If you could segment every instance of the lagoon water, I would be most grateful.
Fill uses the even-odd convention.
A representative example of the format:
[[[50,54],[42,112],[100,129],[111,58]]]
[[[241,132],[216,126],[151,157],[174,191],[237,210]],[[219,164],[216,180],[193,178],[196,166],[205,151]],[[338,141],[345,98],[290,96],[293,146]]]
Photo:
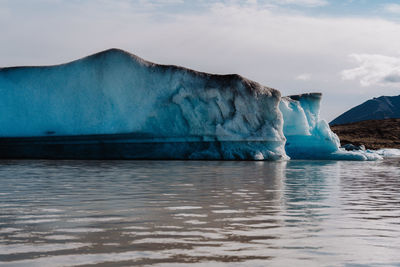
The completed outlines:
[[[239,162],[229,161],[66,161],[0,161],[0,266],[147,266],[289,266],[400,266],[400,159],[388,159],[374,162],[322,161]]]

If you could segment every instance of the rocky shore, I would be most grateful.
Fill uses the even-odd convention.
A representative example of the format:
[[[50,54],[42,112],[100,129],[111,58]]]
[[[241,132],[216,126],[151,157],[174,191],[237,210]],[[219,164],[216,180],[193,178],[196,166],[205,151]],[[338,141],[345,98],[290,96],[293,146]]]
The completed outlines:
[[[386,119],[382,120],[369,120],[358,122],[346,124],[336,125],[331,126],[331,128],[339,137],[341,141],[341,145],[352,144],[357,145],[355,146],[364,145],[368,149],[393,148],[400,148],[400,119]]]

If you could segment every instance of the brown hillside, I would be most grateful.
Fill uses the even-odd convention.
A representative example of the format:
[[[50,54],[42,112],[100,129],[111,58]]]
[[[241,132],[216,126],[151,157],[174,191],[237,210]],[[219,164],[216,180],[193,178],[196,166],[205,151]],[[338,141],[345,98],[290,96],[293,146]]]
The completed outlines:
[[[331,128],[339,137],[341,141],[341,146],[349,143],[356,145],[365,145],[365,147],[369,149],[390,148],[400,148],[400,119],[385,119],[383,120],[370,120],[347,124],[331,126]]]

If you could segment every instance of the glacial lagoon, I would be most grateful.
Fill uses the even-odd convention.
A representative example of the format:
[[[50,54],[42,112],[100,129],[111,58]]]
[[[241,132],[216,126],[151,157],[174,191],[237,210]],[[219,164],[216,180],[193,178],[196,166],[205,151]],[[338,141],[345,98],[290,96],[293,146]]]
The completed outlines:
[[[6,160],[0,161],[0,266],[147,266],[239,266],[400,266],[400,159],[386,159],[372,162],[332,161],[276,161],[272,162],[200,161],[86,161]]]

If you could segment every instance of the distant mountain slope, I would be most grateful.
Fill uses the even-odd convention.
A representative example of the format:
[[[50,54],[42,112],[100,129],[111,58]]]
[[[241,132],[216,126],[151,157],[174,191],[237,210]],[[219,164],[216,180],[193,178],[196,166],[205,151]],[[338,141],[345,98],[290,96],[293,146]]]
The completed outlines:
[[[400,148],[400,119],[385,119],[383,120],[369,120],[365,121],[339,125],[332,126],[331,129],[338,135],[340,139],[341,145],[349,144],[360,145],[365,145],[365,147],[369,149],[392,148]]]
[[[362,121],[369,120],[377,120],[393,118],[400,118],[400,95],[398,96],[383,96],[376,98],[371,99],[349,110],[330,122],[330,125],[336,125],[345,124]]]

